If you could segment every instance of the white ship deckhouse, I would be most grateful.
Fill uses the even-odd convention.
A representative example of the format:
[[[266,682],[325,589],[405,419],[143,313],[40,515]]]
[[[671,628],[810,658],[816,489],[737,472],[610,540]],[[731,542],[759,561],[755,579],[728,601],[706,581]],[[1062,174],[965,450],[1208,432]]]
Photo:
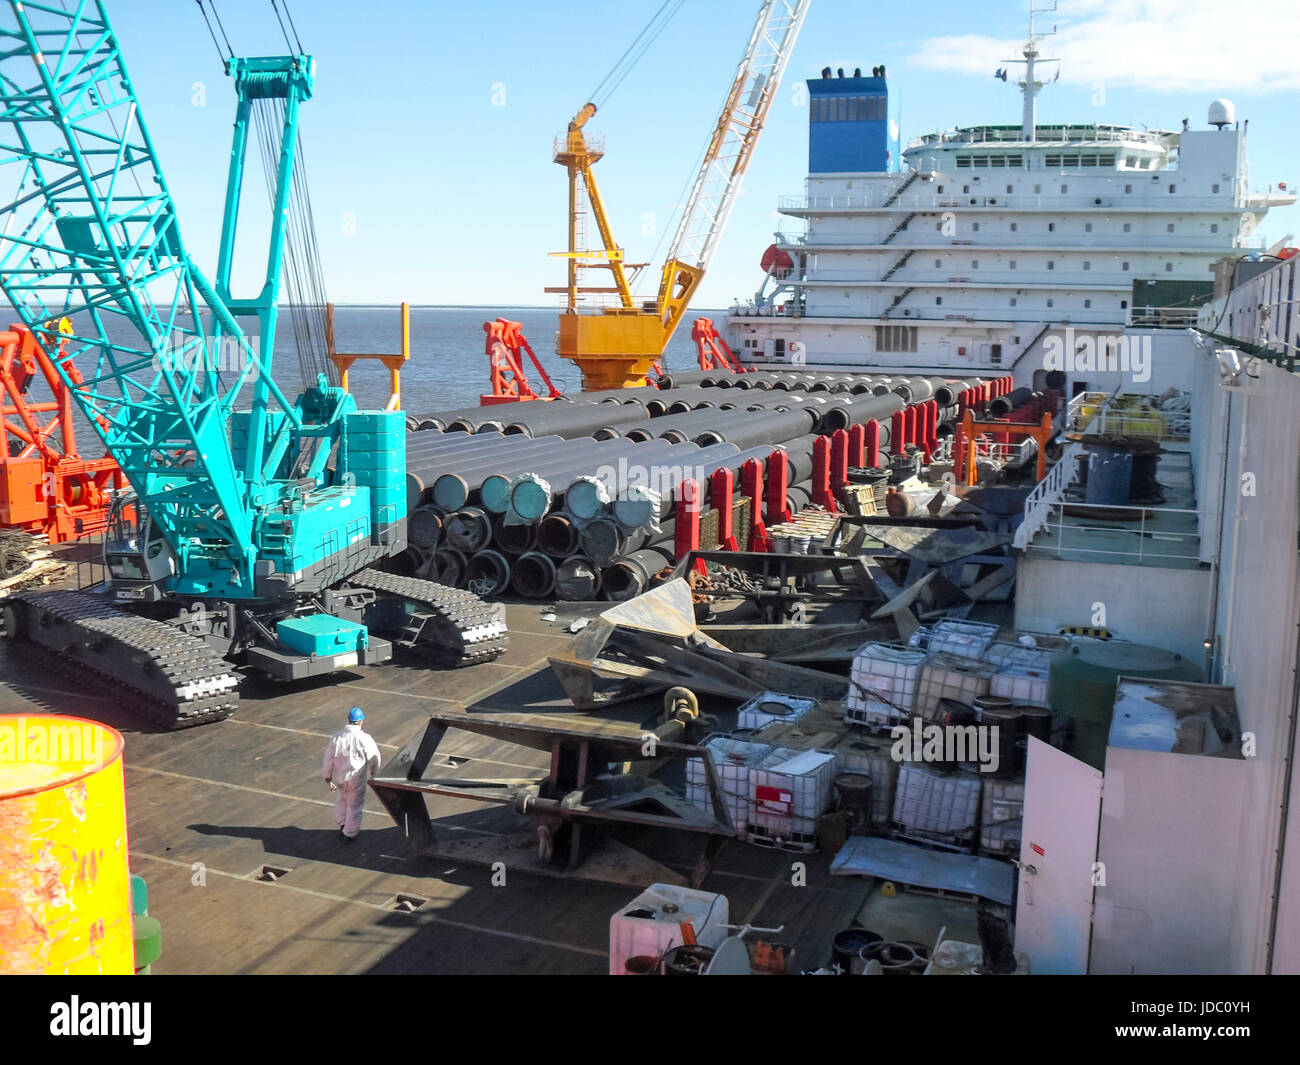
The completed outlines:
[[[810,82],[809,170],[803,194],[782,198],[779,210],[789,221],[765,256],[761,287],[751,302],[731,308],[726,339],[745,362],[980,371],[1015,369],[1022,378],[1041,366],[1045,340],[1070,328],[1070,338],[1115,334],[1127,325],[1168,325],[1184,291],[1188,323],[1195,319],[1194,305],[1209,298],[1214,260],[1264,250],[1256,229],[1269,207],[1295,201],[1284,185],[1257,192],[1249,188],[1245,123],[1236,121],[1230,101],[1214,101],[1205,127],[1172,131],[1108,124],[1038,124],[1035,119],[1037,44],[1031,40],[1023,53],[1025,107],[1022,124],[963,127],[916,138],[901,152],[901,167],[891,170],[884,67],[863,78],[825,70]]]

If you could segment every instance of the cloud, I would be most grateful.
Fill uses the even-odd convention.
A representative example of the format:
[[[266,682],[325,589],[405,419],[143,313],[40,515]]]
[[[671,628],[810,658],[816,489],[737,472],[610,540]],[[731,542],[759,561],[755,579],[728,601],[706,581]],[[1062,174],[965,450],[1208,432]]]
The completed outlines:
[[[1058,33],[1045,38],[1040,49],[1045,56],[1060,59],[1060,82],[1088,87],[1098,84],[1174,93],[1200,92],[1215,96],[1235,90],[1260,94],[1300,89],[1300,66],[1295,59],[1295,43],[1300,37],[1300,5],[1262,0],[1239,0],[1227,7],[1219,0],[1071,0],[1068,7],[1039,21],[1040,28],[1049,27],[1055,17]],[[990,77],[1007,59],[1020,57],[1023,40],[975,35],[930,37],[907,63],[923,69]],[[1041,81],[1053,77],[1058,64],[1049,64]],[[1023,67],[1011,66],[1012,81]]]

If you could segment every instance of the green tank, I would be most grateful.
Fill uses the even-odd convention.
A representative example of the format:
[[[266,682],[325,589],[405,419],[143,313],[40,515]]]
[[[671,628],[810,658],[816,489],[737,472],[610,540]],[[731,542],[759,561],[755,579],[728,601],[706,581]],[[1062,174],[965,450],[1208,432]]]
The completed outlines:
[[[1118,679],[1122,676],[1196,682],[1202,681],[1202,669],[1179,654],[1155,647],[1119,641],[1088,641],[1073,645],[1052,657],[1049,678],[1049,702],[1053,710],[1073,718],[1075,725],[1075,756],[1098,769],[1103,769]]]

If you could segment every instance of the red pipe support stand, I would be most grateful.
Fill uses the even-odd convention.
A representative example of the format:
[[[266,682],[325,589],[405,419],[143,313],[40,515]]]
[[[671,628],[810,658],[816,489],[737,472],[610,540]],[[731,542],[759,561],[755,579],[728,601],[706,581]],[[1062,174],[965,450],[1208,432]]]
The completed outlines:
[[[904,444],[905,430],[905,415],[903,411],[895,411],[891,417],[891,433],[890,454],[895,456],[905,454]]]
[[[750,459],[743,464],[741,471],[741,492],[750,499],[751,511],[750,537],[747,549],[751,551],[767,551],[769,547],[762,515],[763,489],[763,464],[757,459]]]
[[[768,526],[791,521],[792,516],[788,508],[787,499],[789,484],[789,469],[787,452],[778,449],[770,455],[767,466],[765,520]]]
[[[682,481],[679,487],[680,497],[677,503],[674,528],[675,558],[679,560],[685,557],[690,552],[700,550],[700,523],[702,508],[702,492],[698,481],[691,477]],[[702,559],[697,561],[694,568],[702,574],[706,572]]]
[[[832,512],[836,509],[833,493],[831,489],[831,440],[825,436],[818,436],[814,443],[812,456],[813,462],[811,493],[813,502]]]
[[[830,473],[832,498],[837,497],[840,490],[848,484],[848,477],[850,442],[848,431],[841,429],[834,432],[831,437],[831,454]]]
[[[719,468],[711,475],[711,491],[710,500],[712,508],[718,513],[719,519],[718,539],[721,550],[738,551],[733,525],[734,475],[729,468]]]
[[[864,427],[864,451],[863,466],[870,468],[880,467],[880,450],[879,446],[880,428],[878,420],[870,419]]]
[[[848,429],[848,461],[850,466],[860,468],[864,466],[865,450],[865,426],[861,424],[855,424]]]

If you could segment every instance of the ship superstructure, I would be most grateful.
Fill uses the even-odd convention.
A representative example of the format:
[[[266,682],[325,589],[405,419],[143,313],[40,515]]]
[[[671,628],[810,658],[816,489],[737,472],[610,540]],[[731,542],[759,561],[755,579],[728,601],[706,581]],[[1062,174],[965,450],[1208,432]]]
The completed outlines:
[[[891,169],[887,82],[883,66],[867,77],[829,70],[809,82],[809,172],[803,194],[781,198],[780,213],[789,219],[764,257],[765,275],[753,301],[733,307],[727,319],[726,338],[747,362],[940,369],[977,373],[1018,368],[1026,383],[1035,383],[1029,371],[1052,333],[1113,334],[1127,325],[1169,324],[1170,308],[1185,305],[1189,323],[1196,303],[1209,297],[1215,259],[1265,250],[1257,227],[1269,208],[1296,201],[1284,184],[1253,192],[1246,159],[1247,123],[1237,120],[1230,100],[1212,102],[1206,127],[1169,130],[1101,123],[1041,124],[1036,119],[1034,98],[1043,85],[1038,38],[1030,38],[1022,53],[1024,104],[1021,124],[961,127],[916,138],[901,153],[901,166]]]

